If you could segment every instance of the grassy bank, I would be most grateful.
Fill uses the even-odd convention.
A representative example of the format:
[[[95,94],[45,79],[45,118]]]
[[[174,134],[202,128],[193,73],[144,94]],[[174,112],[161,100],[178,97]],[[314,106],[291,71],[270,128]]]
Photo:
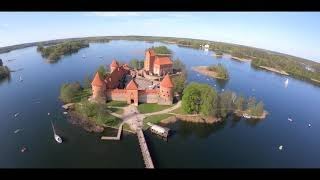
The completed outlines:
[[[172,105],[167,105],[151,104],[139,104],[138,107],[139,112],[143,114],[148,113],[160,111],[168,108],[172,107]]]
[[[163,120],[174,115],[169,114],[161,114],[159,115],[154,115],[146,117],[143,121],[143,128],[146,129],[148,128],[147,122],[154,123],[152,124],[157,124],[161,122]]]

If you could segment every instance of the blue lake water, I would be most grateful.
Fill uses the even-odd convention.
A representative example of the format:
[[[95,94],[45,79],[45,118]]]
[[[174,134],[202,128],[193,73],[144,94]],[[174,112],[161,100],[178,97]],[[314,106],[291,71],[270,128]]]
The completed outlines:
[[[194,81],[208,84],[214,87],[217,91],[230,90],[247,97],[252,96],[264,102],[265,108],[269,113],[266,119],[256,122],[234,117],[230,117],[220,124],[209,125],[180,122],[168,125],[174,132],[167,143],[149,132],[145,133],[156,168],[209,168],[242,167],[320,167],[320,143],[318,139],[320,130],[320,87],[303,81],[262,70],[256,70],[247,63],[231,60],[228,56],[218,59],[212,56],[213,52],[209,52],[166,44],[173,52],[174,59],[179,58],[186,64],[188,71],[188,81]],[[112,41],[108,43],[91,43],[89,48],[82,49],[77,53],[63,58],[55,64],[50,64],[36,51],[36,47],[32,47],[13,51],[0,55],[5,64],[12,70],[23,68],[23,70],[11,73],[11,80],[0,82],[0,167],[80,167],[127,168],[143,168],[144,166],[136,135],[124,134],[122,140],[117,142],[110,142],[100,141],[100,134],[89,133],[74,125],[70,124],[62,113],[61,103],[58,99],[60,87],[62,83],[77,81],[82,82],[86,74],[92,76],[100,65],[109,65],[114,58],[126,63],[133,58],[144,59],[144,49],[162,44],[134,41]],[[217,64],[222,63],[228,69],[230,77],[229,81],[220,81],[201,75],[191,70],[192,66]],[[56,130],[66,141],[62,144],[57,144],[53,138],[50,119],[56,124]],[[21,154],[20,150],[23,146],[27,147],[27,152]],[[287,77],[290,83],[287,88],[283,85]],[[16,112],[21,113],[17,118],[13,117]],[[288,117],[292,118],[294,122],[288,122]],[[17,129],[23,129],[18,133],[13,133]],[[282,152],[277,148],[283,144]],[[18,82],[21,75],[23,82]],[[8,63],[8,59],[16,59]],[[84,53],[87,58],[81,58]]]

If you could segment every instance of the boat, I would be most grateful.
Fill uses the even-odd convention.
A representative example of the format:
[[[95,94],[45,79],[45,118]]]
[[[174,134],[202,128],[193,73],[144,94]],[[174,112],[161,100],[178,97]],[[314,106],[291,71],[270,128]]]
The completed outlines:
[[[279,150],[282,150],[283,148],[283,146],[281,144],[279,147]]]
[[[84,55],[82,55],[82,58],[86,58],[86,56]]]
[[[289,82],[288,77],[285,82],[285,87],[287,87]]]
[[[23,80],[21,76],[19,78],[20,83],[21,82],[23,81]]]
[[[288,118],[288,121],[292,122],[293,120],[290,118]]]
[[[243,114],[243,117],[249,119],[252,117],[247,114]]]
[[[21,129],[18,129],[14,131],[15,134],[21,131]]]
[[[311,124],[309,122],[308,127],[311,127]]]
[[[59,144],[62,143],[62,140],[60,136],[56,134],[53,123],[51,122],[54,134],[54,138]]]
[[[15,112],[14,117],[16,117],[21,113],[16,113]]]
[[[26,151],[28,149],[26,147],[22,147],[21,151],[22,153]]]

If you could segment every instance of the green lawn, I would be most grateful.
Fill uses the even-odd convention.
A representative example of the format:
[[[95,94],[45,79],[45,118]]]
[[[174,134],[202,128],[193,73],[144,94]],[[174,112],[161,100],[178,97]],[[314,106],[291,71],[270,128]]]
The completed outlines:
[[[108,106],[123,107],[127,106],[128,105],[127,102],[123,101],[110,101],[105,104]]]
[[[108,108],[109,110],[120,115],[123,114],[124,110],[121,108]]]
[[[77,94],[75,97],[73,97],[74,102],[79,102],[83,99],[87,99],[90,98],[88,97],[92,95],[92,91],[89,87],[88,89],[84,89],[82,90],[78,93]]]
[[[154,115],[146,117],[143,121],[143,129],[146,129],[148,127],[147,122],[150,122],[154,124],[157,124],[161,122],[161,120],[165,119],[174,115],[169,114],[161,114],[159,115]]]
[[[183,111],[181,107],[178,108],[170,112],[173,113],[180,114],[184,115],[187,114],[187,113]]]
[[[112,115],[107,112],[108,109],[106,105],[105,104],[101,104],[91,103],[87,101],[89,100],[82,100],[81,102],[76,104],[75,107],[75,111],[83,116],[84,116],[95,122],[100,125],[106,125],[114,127],[117,127],[122,120]]]
[[[172,105],[167,105],[151,104],[139,104],[138,107],[139,112],[143,114],[146,113],[156,112],[159,111],[172,107]]]

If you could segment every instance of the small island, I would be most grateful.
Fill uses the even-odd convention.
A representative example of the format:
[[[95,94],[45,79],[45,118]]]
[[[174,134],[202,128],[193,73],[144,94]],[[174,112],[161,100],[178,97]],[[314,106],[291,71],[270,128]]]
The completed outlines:
[[[4,79],[8,77],[9,77],[10,73],[10,71],[8,67],[7,66],[3,66],[3,63],[1,58],[0,60],[0,80]]]
[[[88,43],[84,41],[69,41],[71,42],[66,42],[59,44],[47,47],[41,46],[43,45],[38,45],[37,49],[38,53],[39,51],[43,57],[47,59],[50,63],[57,62],[61,57],[65,55],[69,55],[77,52],[81,49],[84,48],[89,47],[89,43]]]
[[[229,78],[229,75],[227,70],[223,65],[219,63],[218,65],[206,66],[201,66],[193,67],[192,69],[197,72],[198,72],[207,76],[213,77],[218,79],[222,79],[225,80]]]

